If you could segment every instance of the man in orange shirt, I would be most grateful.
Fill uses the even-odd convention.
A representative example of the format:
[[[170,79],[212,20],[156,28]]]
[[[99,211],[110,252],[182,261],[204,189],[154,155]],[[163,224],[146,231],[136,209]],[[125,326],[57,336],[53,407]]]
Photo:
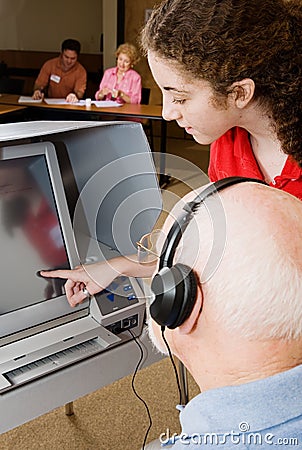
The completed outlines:
[[[34,85],[33,99],[43,99],[44,95],[51,98],[65,98],[67,102],[74,103],[83,97],[86,89],[87,77],[87,73],[85,69],[78,61],[78,56],[80,52],[81,45],[77,40],[71,39],[65,39],[62,44],[60,56],[46,61],[42,67]]]

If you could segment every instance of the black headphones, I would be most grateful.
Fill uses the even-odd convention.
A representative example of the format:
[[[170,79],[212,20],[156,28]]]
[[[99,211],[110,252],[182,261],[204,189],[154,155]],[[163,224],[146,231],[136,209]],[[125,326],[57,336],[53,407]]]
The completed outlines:
[[[150,313],[152,318],[160,325],[173,329],[181,325],[190,315],[196,300],[197,288],[197,282],[196,277],[193,271],[190,267],[180,263],[173,265],[173,261],[176,249],[184,232],[200,205],[210,196],[230,186],[244,182],[254,182],[266,184],[264,181],[252,178],[236,177],[231,177],[222,179],[207,186],[192,202],[188,203],[184,206],[184,213],[175,221],[170,230],[164,243],[159,263],[159,272],[153,276],[151,287],[155,297],[150,306]]]

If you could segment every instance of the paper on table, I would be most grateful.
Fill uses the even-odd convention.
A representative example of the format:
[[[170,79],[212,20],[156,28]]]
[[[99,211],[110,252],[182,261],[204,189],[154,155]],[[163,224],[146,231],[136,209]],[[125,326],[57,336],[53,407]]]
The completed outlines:
[[[67,102],[65,98],[44,98],[44,102],[51,105],[52,104],[56,105],[63,104],[69,104],[71,103]],[[77,104],[76,102],[75,104]]]
[[[94,103],[96,107],[117,107],[122,106],[122,103],[120,103],[110,100],[105,100],[101,101],[95,101],[91,102]]]
[[[85,106],[86,104],[85,100],[80,100],[77,102],[73,103],[67,102],[65,98],[44,98],[44,102],[47,104],[52,105],[66,105],[81,106]],[[92,101],[91,104],[93,104],[97,107],[118,107],[123,105],[121,104],[111,100],[107,100],[109,101]],[[27,100],[23,100],[23,102],[31,102],[38,103],[42,101],[43,100],[34,100],[30,97],[20,97],[18,102],[21,102],[20,99],[29,99]]]
[[[38,100],[31,98],[33,97],[27,96],[20,96],[18,100],[18,103],[41,103],[42,101],[42,99],[36,99]]]

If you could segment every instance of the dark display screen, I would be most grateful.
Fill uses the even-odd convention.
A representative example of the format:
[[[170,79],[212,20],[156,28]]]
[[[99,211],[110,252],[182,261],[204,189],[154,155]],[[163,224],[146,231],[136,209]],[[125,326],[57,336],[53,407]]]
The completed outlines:
[[[0,161],[0,283],[1,287],[0,302],[0,315],[54,298],[64,293],[64,280],[46,280],[36,275],[42,269],[69,268],[68,260],[48,171],[45,155],[38,155]]]

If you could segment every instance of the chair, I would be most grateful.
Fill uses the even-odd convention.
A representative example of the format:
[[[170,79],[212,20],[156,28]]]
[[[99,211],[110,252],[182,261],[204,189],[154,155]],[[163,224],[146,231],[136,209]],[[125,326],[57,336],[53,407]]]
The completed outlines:
[[[145,131],[147,129],[150,140],[150,145],[152,153],[154,151],[154,147],[153,130],[152,120],[148,119],[142,119],[141,123],[142,123]],[[143,87],[142,90],[141,100],[141,104],[146,105],[148,105],[150,97],[151,90],[152,89]]]
[[[143,86],[141,96],[141,104],[148,105],[149,103],[150,96],[151,90],[150,88],[144,88]]]
[[[15,94],[22,94],[25,81],[24,79],[18,78],[1,77],[0,80],[0,93]]]

